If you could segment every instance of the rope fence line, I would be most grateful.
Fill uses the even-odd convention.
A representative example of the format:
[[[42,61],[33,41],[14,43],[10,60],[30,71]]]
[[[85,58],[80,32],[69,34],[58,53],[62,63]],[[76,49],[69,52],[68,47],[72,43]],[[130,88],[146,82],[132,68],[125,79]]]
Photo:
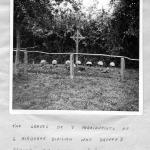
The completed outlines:
[[[29,53],[38,53],[52,55],[60,55],[64,54],[65,55],[69,55],[73,53],[51,53],[40,51],[27,51]],[[26,52],[26,50],[22,49],[19,51],[24,52]],[[18,50],[13,50],[16,51]]]
[[[125,58],[129,60],[138,61],[139,61],[139,59],[135,59],[124,56],[111,55],[103,54],[98,54],[84,53],[73,53],[77,55],[82,55],[95,56],[99,56],[110,57],[121,58]]]
[[[33,47],[21,48],[23,50],[31,49],[36,48],[39,46],[35,46]],[[15,52],[17,49],[18,48],[14,48]]]
[[[119,58],[123,58],[133,61],[139,61],[139,59],[135,59],[124,56],[111,55],[103,54],[98,54],[84,53],[51,53],[40,51],[27,51],[29,53],[38,53],[52,55],[72,55],[70,54],[78,55],[82,55],[93,56],[97,56],[112,57]],[[24,52],[26,52],[26,49],[24,48],[23,48],[19,51]],[[17,51],[15,48],[13,51]]]

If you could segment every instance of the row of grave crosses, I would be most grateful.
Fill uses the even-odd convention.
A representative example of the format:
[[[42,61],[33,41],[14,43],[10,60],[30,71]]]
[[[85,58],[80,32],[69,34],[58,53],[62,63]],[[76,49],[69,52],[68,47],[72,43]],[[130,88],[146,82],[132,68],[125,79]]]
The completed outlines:
[[[79,42],[84,39],[86,38],[84,37],[83,37],[79,31],[79,30],[78,28],[76,32],[71,38],[75,41],[76,45],[76,62],[78,62],[78,58],[79,48]]]

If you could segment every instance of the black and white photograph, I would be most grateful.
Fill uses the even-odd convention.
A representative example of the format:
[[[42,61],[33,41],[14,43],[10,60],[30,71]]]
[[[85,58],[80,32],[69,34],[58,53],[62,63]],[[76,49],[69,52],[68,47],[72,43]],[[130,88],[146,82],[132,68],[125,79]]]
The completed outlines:
[[[13,21],[12,26],[12,39],[11,59],[12,94],[11,106],[12,110],[23,110],[30,111],[34,110],[55,111],[68,111],[102,112],[118,113],[125,112],[140,112],[142,101],[142,94],[140,95],[142,88],[142,56],[140,27],[141,23],[141,17],[140,0],[37,0],[14,0],[13,3],[11,16]]]

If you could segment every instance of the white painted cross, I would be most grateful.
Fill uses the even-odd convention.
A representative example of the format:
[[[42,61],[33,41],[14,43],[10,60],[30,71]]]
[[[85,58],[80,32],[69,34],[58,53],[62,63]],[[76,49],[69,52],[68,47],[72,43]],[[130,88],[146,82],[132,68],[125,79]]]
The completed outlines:
[[[78,29],[77,30],[77,31],[71,38],[75,41],[76,45],[76,54],[77,52],[76,57],[76,63],[78,60],[78,55],[77,55],[79,51],[79,42],[84,39],[86,38],[82,36]]]

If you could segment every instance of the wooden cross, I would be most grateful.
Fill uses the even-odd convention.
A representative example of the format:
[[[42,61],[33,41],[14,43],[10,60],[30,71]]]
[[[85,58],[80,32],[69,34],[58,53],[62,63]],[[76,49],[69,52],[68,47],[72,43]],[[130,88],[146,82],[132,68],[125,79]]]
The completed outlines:
[[[78,60],[78,58],[79,46],[79,42],[84,39],[86,38],[82,36],[78,29],[77,30],[77,31],[71,38],[75,41],[76,45],[76,64]]]

